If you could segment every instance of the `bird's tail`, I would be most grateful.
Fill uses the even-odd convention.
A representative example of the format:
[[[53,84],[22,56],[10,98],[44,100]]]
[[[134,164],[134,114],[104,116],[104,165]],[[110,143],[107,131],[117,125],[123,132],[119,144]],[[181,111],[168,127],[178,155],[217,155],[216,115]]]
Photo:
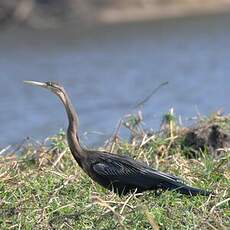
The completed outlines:
[[[191,187],[182,183],[177,183],[179,182],[173,183],[168,182],[168,183],[165,184],[165,182],[162,186],[162,189],[169,190],[174,190],[182,194],[193,196],[200,195],[207,196],[213,193],[211,192],[200,189]]]

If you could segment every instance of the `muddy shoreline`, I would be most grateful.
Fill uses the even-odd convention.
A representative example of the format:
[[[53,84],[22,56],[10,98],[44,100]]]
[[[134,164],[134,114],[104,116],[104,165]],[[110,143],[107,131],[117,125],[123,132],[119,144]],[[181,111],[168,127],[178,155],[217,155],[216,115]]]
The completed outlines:
[[[38,0],[34,1],[30,0],[12,1],[3,0],[0,4],[0,25],[23,24],[35,28],[45,28],[60,27],[67,23],[71,22],[78,23],[82,26],[90,24],[109,24],[129,22],[147,21],[165,18],[173,18],[208,14],[218,14],[228,12],[230,12],[230,0],[208,0],[204,2],[198,1],[188,1],[183,2],[175,0],[161,1],[154,0],[120,1],[94,1],[70,0],[64,1],[60,0],[56,1],[50,0],[44,1]]]
[[[230,11],[230,4],[226,5],[216,4],[207,5],[202,7],[198,4],[191,5],[193,6],[187,5],[179,5],[157,6],[152,6],[147,8],[141,8],[133,7],[125,9],[105,9],[100,11],[97,16],[97,21],[101,23],[108,24],[122,23],[129,22],[148,21],[152,20],[165,19],[175,18],[204,15],[219,14],[225,13]]]

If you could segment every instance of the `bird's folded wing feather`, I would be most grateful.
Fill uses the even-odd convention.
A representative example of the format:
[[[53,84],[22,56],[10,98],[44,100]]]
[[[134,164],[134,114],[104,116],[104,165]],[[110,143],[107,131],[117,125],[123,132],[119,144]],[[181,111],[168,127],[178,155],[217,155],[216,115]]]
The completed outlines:
[[[94,171],[101,176],[108,177],[113,180],[118,180],[122,182],[129,183],[138,183],[140,182],[149,184],[150,183],[154,183],[154,179],[157,183],[157,181],[165,181],[178,182],[183,183],[180,179],[180,178],[157,171],[142,163],[132,160],[134,159],[125,158],[121,160],[115,159],[104,159],[101,161],[94,164],[93,167]]]

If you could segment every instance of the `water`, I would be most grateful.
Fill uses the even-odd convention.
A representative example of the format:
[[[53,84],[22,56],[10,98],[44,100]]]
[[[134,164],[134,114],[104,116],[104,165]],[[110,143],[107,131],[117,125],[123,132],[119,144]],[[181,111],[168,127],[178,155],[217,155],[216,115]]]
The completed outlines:
[[[64,29],[44,31],[36,31],[26,28],[11,28],[0,32],[0,122],[1,128],[0,147],[19,142],[28,136],[41,140],[67,126],[67,122],[64,109],[58,99],[48,91],[23,84],[23,80],[35,80],[40,81],[53,80],[63,83],[70,95],[79,113],[81,126],[80,132],[83,137],[84,132],[89,133],[83,140],[89,145],[100,145],[112,134],[119,119],[125,114],[131,111],[136,102],[148,95],[156,86],[165,81],[169,81],[168,85],[160,90],[145,106],[143,110],[146,127],[158,128],[163,114],[173,107],[178,115],[184,119],[193,117],[199,112],[206,115],[222,108],[227,114],[230,110],[230,104],[228,99],[230,95],[230,48],[229,44],[230,30],[230,15],[226,15],[155,21],[150,23],[142,23],[97,27],[78,32],[68,26]]]

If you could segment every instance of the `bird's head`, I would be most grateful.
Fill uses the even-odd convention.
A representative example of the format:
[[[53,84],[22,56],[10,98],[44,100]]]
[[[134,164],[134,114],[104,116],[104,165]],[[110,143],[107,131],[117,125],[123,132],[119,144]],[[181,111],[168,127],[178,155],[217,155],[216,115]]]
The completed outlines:
[[[53,82],[48,81],[46,82],[29,81],[24,81],[24,83],[30,84],[32,85],[39,86],[43,88],[45,88],[51,91],[57,95],[64,103],[65,101],[65,91],[64,89],[60,84]]]

